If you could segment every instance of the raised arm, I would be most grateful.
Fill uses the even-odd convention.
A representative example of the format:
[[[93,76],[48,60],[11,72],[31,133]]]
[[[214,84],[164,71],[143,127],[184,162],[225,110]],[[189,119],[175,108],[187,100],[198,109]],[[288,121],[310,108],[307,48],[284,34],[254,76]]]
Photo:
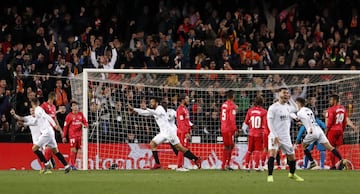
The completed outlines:
[[[116,62],[117,58],[117,52],[115,48],[112,48],[112,57],[110,63],[109,62],[110,69],[114,69],[114,66]]]
[[[26,126],[36,126],[37,125],[37,121],[34,117],[30,116],[26,116],[25,118],[24,116],[24,123],[22,123]]]
[[[145,116],[153,116],[154,114],[155,113],[148,111],[151,109],[148,110],[147,108],[146,110],[139,108],[134,108],[133,111],[134,111],[140,115]]]
[[[98,68],[99,66],[99,64],[96,58],[96,52],[91,49],[89,50],[91,50],[90,53],[91,56],[90,56],[92,64],[93,64],[95,68]]]

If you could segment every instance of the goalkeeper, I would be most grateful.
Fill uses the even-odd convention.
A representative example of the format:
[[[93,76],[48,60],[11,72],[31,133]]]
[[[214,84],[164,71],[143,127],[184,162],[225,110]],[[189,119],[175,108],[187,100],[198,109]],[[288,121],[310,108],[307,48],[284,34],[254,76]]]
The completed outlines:
[[[315,144],[317,149],[320,153],[320,168],[323,169],[324,169],[324,165],[326,157],[326,149],[322,144],[317,141],[308,146],[307,149],[310,151],[312,151]],[[300,144],[303,135],[306,130],[305,126],[303,124],[299,129],[296,140],[296,144]],[[325,131],[326,127],[325,123],[318,118],[316,118],[316,123],[320,126],[323,131],[324,129]],[[305,155],[304,160],[303,168],[307,169],[309,158]]]

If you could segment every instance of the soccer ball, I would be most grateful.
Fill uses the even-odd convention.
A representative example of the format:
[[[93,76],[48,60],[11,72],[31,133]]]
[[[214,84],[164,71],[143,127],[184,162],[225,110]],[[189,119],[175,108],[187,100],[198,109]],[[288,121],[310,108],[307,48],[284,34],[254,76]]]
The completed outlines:
[[[346,159],[344,159],[342,160],[343,164],[343,169],[340,170],[353,170],[354,168],[354,167],[350,160]],[[337,169],[339,169],[340,162],[339,160],[336,164]]]

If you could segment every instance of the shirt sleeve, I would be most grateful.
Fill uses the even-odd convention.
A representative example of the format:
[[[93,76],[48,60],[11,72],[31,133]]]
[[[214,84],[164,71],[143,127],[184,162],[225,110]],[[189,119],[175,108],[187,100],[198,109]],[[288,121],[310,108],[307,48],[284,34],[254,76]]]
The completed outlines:
[[[30,116],[26,116],[25,118],[24,116],[24,122],[25,120],[24,125],[27,126],[36,126],[37,122],[35,121],[37,121],[34,117]]]
[[[153,116],[154,115],[152,112],[148,111],[152,109],[147,110],[149,109],[143,110],[145,109],[135,108],[134,107],[134,111],[138,113],[139,115],[146,116]]]
[[[85,117],[83,113],[81,113],[82,117],[82,122],[85,128],[88,128],[88,122]]]
[[[233,107],[231,107],[231,109],[229,113],[230,113],[229,117],[229,121],[231,125],[230,125],[233,131],[237,131],[238,130],[236,124],[236,110],[235,106]]]
[[[275,130],[273,123],[275,118],[274,117],[274,112],[273,107],[270,107],[267,114],[267,118],[269,131],[273,134],[274,134],[275,137],[278,137],[278,135]]]
[[[334,116],[333,112],[330,108],[327,112],[326,120],[327,120],[326,124],[328,125],[326,127],[329,131],[332,126],[333,126],[334,120],[333,118]]]
[[[66,116],[63,129],[63,138],[66,138],[69,130],[69,126],[71,121],[70,120],[70,116],[69,115],[70,113]]]
[[[99,63],[97,62],[96,55],[95,51],[91,51],[90,53],[90,57],[91,61],[95,68],[98,68],[99,67]]]
[[[297,108],[297,106],[295,102],[292,98],[289,99],[290,111],[292,113],[294,113],[298,111]]]

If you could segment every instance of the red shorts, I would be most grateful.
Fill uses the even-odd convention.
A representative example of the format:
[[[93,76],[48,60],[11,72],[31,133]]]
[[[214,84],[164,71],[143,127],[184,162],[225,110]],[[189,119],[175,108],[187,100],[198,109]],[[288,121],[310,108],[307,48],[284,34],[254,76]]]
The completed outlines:
[[[341,130],[329,130],[327,134],[327,139],[328,137],[329,142],[332,146],[337,147],[343,144],[343,131]]]
[[[80,137],[75,137],[73,138],[69,138],[70,144],[70,148],[74,148],[79,149],[81,148],[82,138]]]
[[[227,132],[223,133],[222,131],[223,142],[224,146],[234,146],[234,136],[233,138],[234,132]]]
[[[187,148],[189,144],[188,140],[186,136],[186,134],[189,134],[187,133],[179,133],[178,131],[177,135],[179,139],[182,146],[186,148]]]
[[[258,151],[262,151],[264,148],[263,136],[262,135],[260,136],[248,136],[248,150],[249,152]]]

